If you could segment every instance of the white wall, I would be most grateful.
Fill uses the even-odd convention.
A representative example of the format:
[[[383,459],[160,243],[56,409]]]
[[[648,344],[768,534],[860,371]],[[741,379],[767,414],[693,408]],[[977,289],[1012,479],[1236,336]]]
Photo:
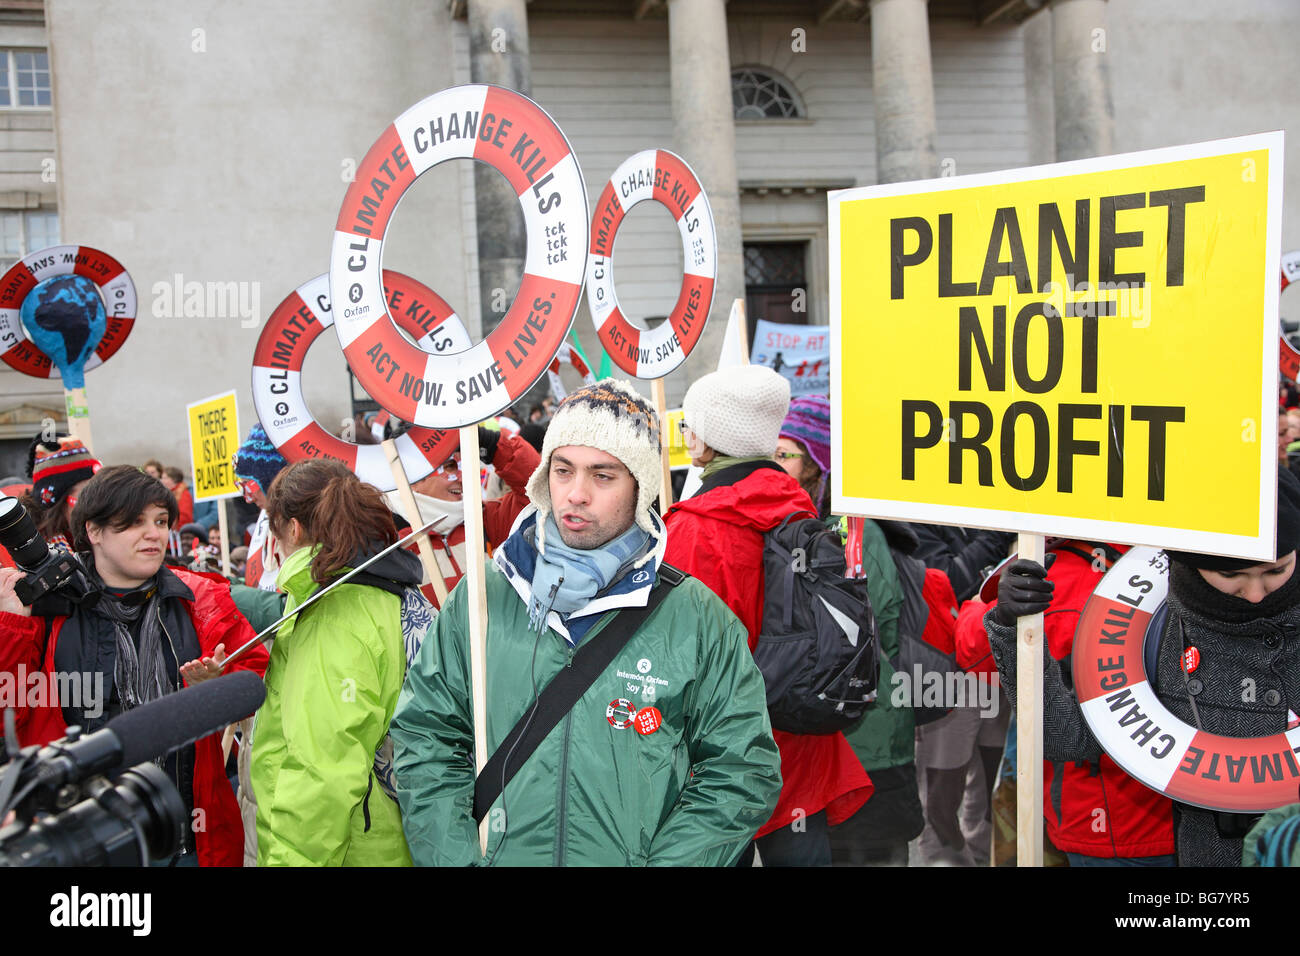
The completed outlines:
[[[178,4],[117,0],[109,17],[97,3],[51,0],[47,4],[60,158],[59,203],[64,241],[94,245],[116,256],[131,273],[142,305],[136,327],[120,353],[87,378],[97,453],[107,461],[186,460],[185,403],[234,387],[240,394],[240,422],[245,431],[256,421],[249,394],[250,364],[259,328],[241,328],[241,317],[167,318],[153,315],[155,284],[174,281],[237,282],[259,299],[258,323],[296,286],[327,270],[333,228],[346,187],[345,163],[359,161],[383,129],[409,105],[453,83],[447,4],[412,0],[387,0],[382,18],[348,0],[286,0],[270,5],[251,0]],[[463,303],[466,281],[461,240],[459,170],[452,164],[417,182],[401,205],[387,239],[385,265],[420,276],[454,304]],[[334,430],[349,410],[344,363],[335,340],[321,337],[304,375],[304,394],[318,420]]]
[[[1282,233],[1283,251],[1300,247],[1300,139],[1300,98],[1297,94],[1297,41],[1300,36],[1300,4],[1292,0],[1237,0],[1231,4],[1209,0],[1109,0],[1108,9],[1110,71],[1114,102],[1116,152],[1190,143],[1280,129],[1287,132]],[[1283,315],[1287,315],[1289,293],[1282,298]],[[1291,305],[1291,318],[1300,317],[1300,307]]]

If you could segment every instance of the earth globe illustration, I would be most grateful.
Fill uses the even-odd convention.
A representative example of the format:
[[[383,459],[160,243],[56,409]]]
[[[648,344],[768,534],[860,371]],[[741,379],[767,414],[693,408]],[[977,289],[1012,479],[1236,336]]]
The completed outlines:
[[[88,279],[77,275],[61,275],[41,281],[24,299],[20,309],[20,318],[31,339],[65,375],[69,369],[80,369],[91,351],[97,346],[106,328],[106,313],[96,285]],[[74,383],[68,387],[82,387]]]

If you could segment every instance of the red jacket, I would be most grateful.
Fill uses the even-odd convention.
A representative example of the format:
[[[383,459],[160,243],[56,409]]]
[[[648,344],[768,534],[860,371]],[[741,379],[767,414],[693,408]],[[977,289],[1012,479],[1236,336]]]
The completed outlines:
[[[1096,765],[1088,762],[1056,764],[1044,760],[1044,815],[1050,840],[1062,851],[1103,858],[1165,855],[1175,853],[1171,801],[1128,775],[1104,752]],[[1052,604],[1043,617],[1050,655],[1068,669],[1074,631],[1084,608],[1105,570],[1094,570],[1094,543],[1068,540],[1050,549],[1057,555],[1047,575],[1056,585]],[[996,672],[982,614],[990,606],[973,599],[964,606],[957,625],[957,662],[967,670],[983,673]],[[1059,786],[1055,786],[1058,766],[1063,772]]]
[[[244,834],[237,802],[225,772],[220,732],[197,740],[193,781],[193,806],[206,812],[196,819],[195,843],[200,866],[242,866]],[[218,577],[169,568],[194,593],[194,601],[184,601],[204,656],[211,655],[218,644],[225,643],[228,654],[256,634],[236,609],[227,584]],[[15,673],[20,664],[30,673],[42,668],[47,675],[53,675],[55,651],[66,617],[52,618],[48,645],[44,635],[46,619],[0,612],[0,671]],[[48,699],[45,706],[16,708],[17,733],[22,746],[41,746],[63,737],[66,729],[55,680],[48,679]],[[249,670],[263,676],[270,656],[260,644],[231,665],[231,670]]]
[[[176,527],[179,528],[194,521],[194,502],[192,494],[184,482],[178,483],[172,493],[178,505],[178,515]]]
[[[794,480],[776,466],[754,471],[733,484],[713,488],[670,507],[665,519],[668,530],[666,561],[702,581],[736,613],[748,631],[750,650],[754,650],[761,627],[764,600],[763,535],[794,511],[815,518],[810,498]],[[854,814],[869,798],[874,787],[844,734],[796,735],[774,729],[774,737],[781,753],[782,792],[772,817],[755,835],[759,837],[789,825],[801,816],[827,810],[829,825],[836,825]]]

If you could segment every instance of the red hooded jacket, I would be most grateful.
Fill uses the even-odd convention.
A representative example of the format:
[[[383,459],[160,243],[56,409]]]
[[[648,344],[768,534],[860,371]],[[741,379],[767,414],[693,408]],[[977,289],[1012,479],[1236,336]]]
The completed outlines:
[[[1056,764],[1044,760],[1044,815],[1050,841],[1062,851],[1103,858],[1167,855],[1175,852],[1171,801],[1125,773],[1109,756],[1103,753],[1097,765],[1087,762]],[[1057,555],[1047,575],[1056,584],[1052,604],[1043,617],[1049,653],[1068,670],[1074,632],[1084,608],[1105,571],[1094,568],[1094,543],[1068,540],[1048,549]],[[964,605],[957,624],[957,661],[964,669],[984,674],[997,673],[983,620],[984,612],[991,606],[973,598]],[[1055,779],[1058,768],[1063,771],[1059,785]]]
[[[816,518],[808,493],[774,463],[769,467],[732,466],[742,477],[734,483],[713,487],[671,507],[664,519],[668,529],[666,561],[704,582],[738,616],[748,631],[751,653],[757,643],[764,605],[763,536],[793,512]],[[874,787],[844,734],[799,735],[773,730],[781,755],[782,791],[772,818],[756,833],[757,838],[825,809],[832,827],[853,815],[869,798]]]
[[[45,636],[45,618],[0,612],[0,672],[17,673],[20,664],[29,675],[41,668],[47,676],[44,706],[16,707],[16,726],[21,746],[41,746],[63,737],[66,730],[61,704],[57,698],[58,681],[53,679],[55,651],[66,617],[51,617],[48,643]],[[197,740],[193,781],[193,806],[204,810],[201,828],[196,815],[195,844],[201,866],[243,866],[244,833],[237,802],[225,771],[220,732]],[[236,609],[227,584],[218,577],[168,568],[194,593],[194,602],[184,601],[204,656],[210,656],[218,644],[224,643],[228,654],[256,635],[253,629]],[[268,650],[258,644],[233,664],[229,670],[250,670],[263,677],[269,658]]]

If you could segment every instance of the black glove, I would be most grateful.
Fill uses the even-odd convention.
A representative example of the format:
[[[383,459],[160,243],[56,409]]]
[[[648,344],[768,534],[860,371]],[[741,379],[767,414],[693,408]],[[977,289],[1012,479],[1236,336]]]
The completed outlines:
[[[480,424],[477,429],[481,461],[486,464],[491,464],[494,459],[498,443],[502,434],[500,430],[489,429]]]
[[[999,622],[1005,626],[1014,626],[1018,617],[1037,614],[1044,611],[1050,606],[1054,590],[1054,583],[1046,578],[1047,568],[1029,559],[1017,559],[1005,568],[1000,577],[995,614]],[[1046,555],[1046,566],[1050,567],[1055,558],[1055,553]]]

